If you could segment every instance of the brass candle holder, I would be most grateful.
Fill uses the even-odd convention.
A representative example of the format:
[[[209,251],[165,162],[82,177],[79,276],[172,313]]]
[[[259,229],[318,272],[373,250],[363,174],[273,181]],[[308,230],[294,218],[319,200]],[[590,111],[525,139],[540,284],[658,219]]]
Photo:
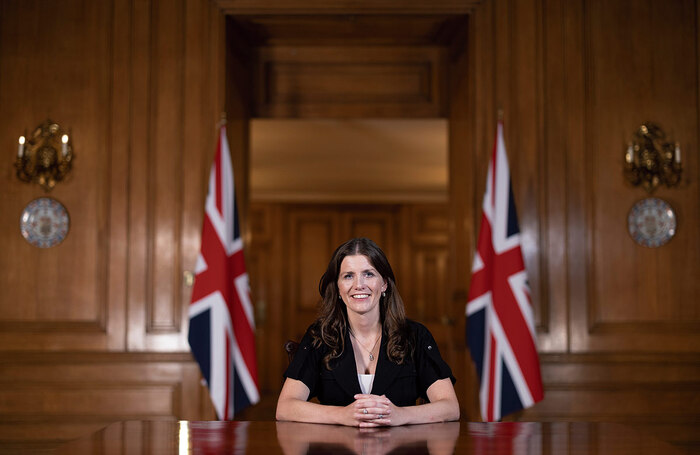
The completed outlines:
[[[57,183],[65,179],[72,167],[72,162],[74,158],[70,134],[56,123],[48,119],[42,123],[29,135],[24,135],[19,137],[17,155],[15,165],[17,177],[24,182],[33,182],[38,184],[47,192],[51,191]]]
[[[670,188],[676,186],[680,183],[682,174],[681,151],[679,143],[671,141],[659,126],[650,122],[646,122],[639,127],[635,134],[633,142],[629,144],[624,156],[624,174],[627,180],[634,186],[642,186],[650,195],[660,185],[664,185]]]

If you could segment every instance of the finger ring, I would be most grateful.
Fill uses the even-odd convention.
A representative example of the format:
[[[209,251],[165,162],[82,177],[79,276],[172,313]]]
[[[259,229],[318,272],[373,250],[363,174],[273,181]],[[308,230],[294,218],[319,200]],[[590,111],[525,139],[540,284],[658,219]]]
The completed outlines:
[[[363,411],[364,414],[367,414],[368,412],[366,408],[364,408]]]
[[[383,419],[384,416],[381,414],[379,416],[378,414],[378,419]]]

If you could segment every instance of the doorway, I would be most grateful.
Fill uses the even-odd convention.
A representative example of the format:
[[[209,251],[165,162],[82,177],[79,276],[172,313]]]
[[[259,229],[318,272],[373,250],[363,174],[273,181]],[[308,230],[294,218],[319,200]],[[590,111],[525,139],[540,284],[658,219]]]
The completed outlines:
[[[281,16],[273,15],[227,17],[227,112],[234,112],[246,139],[232,146],[234,168],[244,168],[244,215],[247,249],[246,254],[256,315],[258,357],[262,402],[246,413],[246,419],[271,418],[287,359],[282,347],[286,339],[299,339],[316,314],[318,279],[336,245],[352,236],[367,236],[376,240],[390,257],[409,316],[427,325],[456,374],[462,368],[464,352],[458,321],[464,304],[455,305],[450,230],[449,150],[454,139],[449,130],[448,78],[450,50],[467,16],[407,15],[353,15]]]

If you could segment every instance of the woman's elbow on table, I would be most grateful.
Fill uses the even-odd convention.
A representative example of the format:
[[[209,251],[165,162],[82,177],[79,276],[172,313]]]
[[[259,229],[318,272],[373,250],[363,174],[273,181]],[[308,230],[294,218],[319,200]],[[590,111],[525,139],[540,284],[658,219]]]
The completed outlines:
[[[457,399],[456,398],[452,400],[450,400],[450,411],[447,416],[446,421],[454,421],[459,420],[460,416],[460,409],[459,404]]]

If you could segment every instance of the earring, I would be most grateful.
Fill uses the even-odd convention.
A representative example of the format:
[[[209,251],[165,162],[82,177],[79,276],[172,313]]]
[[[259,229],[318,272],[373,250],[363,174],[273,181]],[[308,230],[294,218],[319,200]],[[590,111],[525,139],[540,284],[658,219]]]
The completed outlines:
[[[342,299],[341,295],[338,295],[338,299],[341,300],[342,300]]]
[[[386,297],[386,293],[384,290],[382,293],[382,297],[386,298],[384,297]]]

